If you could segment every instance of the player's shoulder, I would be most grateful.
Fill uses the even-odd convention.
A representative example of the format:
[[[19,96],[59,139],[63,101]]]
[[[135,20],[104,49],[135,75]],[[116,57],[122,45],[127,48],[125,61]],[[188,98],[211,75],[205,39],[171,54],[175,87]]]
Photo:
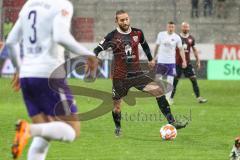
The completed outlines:
[[[157,34],[162,35],[166,35],[167,33],[167,31],[161,31]]]
[[[186,36],[182,35],[182,33],[179,33],[181,34],[177,34],[183,39],[194,39],[194,36],[190,34],[189,34]]]
[[[20,16],[27,10],[28,6],[32,4],[33,2],[33,0],[30,0],[26,1],[24,5],[22,7],[19,13],[19,17]]]
[[[44,0],[28,0],[23,7],[24,9],[24,7],[28,7],[28,6],[30,7],[35,4],[37,5],[38,4],[43,4],[47,6],[53,10],[56,9],[63,9],[61,8],[71,9],[72,11],[73,7],[72,3],[68,0],[58,0],[56,4],[56,0],[46,0],[48,1]]]
[[[57,2],[57,4],[55,0],[47,0],[49,1],[43,0],[30,0],[26,1],[25,5],[30,5],[28,4],[36,3],[41,4],[45,2],[46,3],[53,3],[54,6],[58,6],[63,5],[72,6],[72,2],[71,2],[68,0],[58,0]]]
[[[160,31],[158,34],[159,39],[161,37],[165,37],[167,34],[167,32],[165,31]]]
[[[73,7],[72,1],[71,3],[69,0],[61,0],[62,2],[62,4],[67,5]]]
[[[188,38],[195,40],[194,36],[190,34]]]
[[[56,6],[56,7],[63,8],[73,9],[73,4],[68,0],[58,0],[58,2],[56,5],[56,1],[52,0],[53,2]]]
[[[132,31],[137,32],[142,32],[142,30],[138,28],[132,27],[131,26]]]
[[[143,31],[141,29],[137,28],[131,27],[133,33],[141,36],[143,35]]]
[[[117,32],[117,29],[115,29],[113,30],[106,35],[105,38],[106,39],[112,39]]]
[[[173,33],[173,35],[176,39],[180,39],[181,41],[181,36],[179,34],[175,33]]]
[[[173,36],[177,37],[181,37],[180,36],[179,34],[174,32],[173,35]]]

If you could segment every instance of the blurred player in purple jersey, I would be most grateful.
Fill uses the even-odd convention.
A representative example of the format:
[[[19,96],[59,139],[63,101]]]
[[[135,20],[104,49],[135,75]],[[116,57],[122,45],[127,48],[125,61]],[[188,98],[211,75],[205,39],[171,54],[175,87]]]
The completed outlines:
[[[181,31],[180,36],[182,40],[183,46],[185,53],[186,63],[187,61],[187,67],[185,68],[182,67],[182,58],[181,58],[179,53],[179,49],[177,49],[176,60],[176,71],[177,75],[175,76],[173,85],[174,87],[171,96],[170,102],[173,103],[173,99],[176,92],[176,88],[179,80],[181,77],[182,73],[183,73],[185,77],[189,78],[192,83],[193,89],[194,92],[198,102],[201,103],[206,103],[207,101],[208,100],[200,96],[200,93],[198,85],[196,76],[195,71],[190,61],[190,56],[191,48],[196,59],[196,63],[197,69],[200,69],[201,67],[200,58],[199,60],[199,55],[198,51],[195,46],[195,40],[193,36],[189,34],[190,29],[190,25],[186,22],[183,22],[181,25]]]
[[[60,73],[53,76],[52,73],[64,63],[64,46],[73,53],[80,55],[84,55],[93,59],[96,59],[94,54],[88,50],[74,39],[70,32],[71,23],[73,12],[73,5],[67,0],[53,0],[28,0],[20,11],[17,22],[16,22],[7,39],[6,44],[8,48],[10,57],[16,70],[13,82],[13,87],[16,92],[21,89],[28,114],[32,121],[31,123],[21,119],[17,124],[15,137],[13,142],[12,151],[13,158],[16,159],[20,157],[27,143],[29,138],[34,138],[28,151],[27,160],[45,160],[48,150],[50,141],[72,142],[79,136],[80,130],[80,123],[77,114],[77,108],[74,99],[65,79],[66,75],[64,68]],[[23,39],[23,46],[24,56],[20,65],[17,59],[20,51],[17,47]]]

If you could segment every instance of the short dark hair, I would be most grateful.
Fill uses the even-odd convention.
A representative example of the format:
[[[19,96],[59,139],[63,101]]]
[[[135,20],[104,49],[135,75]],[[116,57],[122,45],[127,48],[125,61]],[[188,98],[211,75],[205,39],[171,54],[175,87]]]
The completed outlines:
[[[116,17],[117,20],[117,16],[121,14],[128,13],[126,11],[121,9],[122,10],[117,10],[115,15]]]
[[[174,25],[176,24],[172,21],[169,21],[168,24],[174,24]]]

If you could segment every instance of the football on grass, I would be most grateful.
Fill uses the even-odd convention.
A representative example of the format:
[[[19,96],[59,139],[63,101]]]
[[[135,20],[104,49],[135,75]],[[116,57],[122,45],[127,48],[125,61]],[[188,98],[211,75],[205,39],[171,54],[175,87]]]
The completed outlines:
[[[160,128],[160,137],[164,140],[173,140],[175,139],[177,135],[177,131],[175,127],[174,126],[170,124],[167,124],[163,126]]]

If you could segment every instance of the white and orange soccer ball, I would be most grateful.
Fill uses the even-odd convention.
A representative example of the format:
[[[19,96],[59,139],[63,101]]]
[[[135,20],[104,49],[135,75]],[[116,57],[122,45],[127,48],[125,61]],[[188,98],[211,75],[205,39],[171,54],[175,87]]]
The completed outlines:
[[[163,126],[160,128],[160,137],[164,140],[173,140],[175,139],[177,135],[177,131],[175,127],[174,126],[170,124],[167,124]]]

